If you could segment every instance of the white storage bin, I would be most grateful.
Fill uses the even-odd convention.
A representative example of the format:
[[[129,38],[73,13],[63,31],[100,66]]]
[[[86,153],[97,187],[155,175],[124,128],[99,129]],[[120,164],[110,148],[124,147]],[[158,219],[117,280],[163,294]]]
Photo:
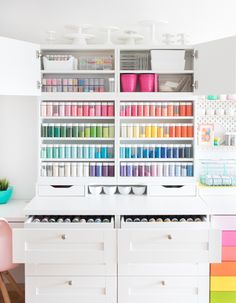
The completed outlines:
[[[170,186],[158,185],[154,185],[149,187],[149,195],[152,196],[196,196],[196,185],[194,184],[190,184],[188,185],[184,185]]]
[[[76,58],[72,56],[68,56],[68,59],[66,60],[49,60],[47,56],[44,56],[43,59],[43,66],[44,70],[53,70],[57,71],[58,70],[68,70],[68,71],[72,70],[76,70],[78,62]]]
[[[55,196],[65,196],[63,197],[70,196],[84,196],[85,194],[85,190],[84,186],[72,185],[61,186],[57,185],[39,185],[38,188],[38,195],[44,197]]]
[[[162,71],[171,70],[176,71],[180,71],[185,69],[185,50],[151,50],[151,66],[152,70]]]

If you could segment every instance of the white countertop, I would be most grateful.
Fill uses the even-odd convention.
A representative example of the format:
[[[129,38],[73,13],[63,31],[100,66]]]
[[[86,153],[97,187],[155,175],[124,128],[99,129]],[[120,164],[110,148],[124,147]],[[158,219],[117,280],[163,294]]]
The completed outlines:
[[[10,222],[24,222],[25,218],[24,209],[26,206],[28,202],[27,200],[11,200],[6,204],[1,204],[0,207],[0,217],[2,217],[6,219]]]
[[[86,215],[117,215],[128,214],[126,215],[135,214],[133,215],[150,214],[168,215],[175,214],[191,215],[196,214],[209,214],[208,207],[202,199],[198,197],[164,197],[130,196],[119,195],[115,196],[97,195],[98,196],[76,197],[67,198],[63,197],[36,197],[29,203],[25,209],[25,215],[73,215],[77,214]]]

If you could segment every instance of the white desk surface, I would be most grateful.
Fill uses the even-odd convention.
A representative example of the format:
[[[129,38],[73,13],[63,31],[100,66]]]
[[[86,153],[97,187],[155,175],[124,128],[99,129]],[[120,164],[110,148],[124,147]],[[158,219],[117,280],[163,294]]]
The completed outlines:
[[[210,195],[206,196],[202,196],[203,201],[204,200],[208,207],[211,215],[236,215],[236,195]]]
[[[6,219],[10,222],[24,222],[25,218],[24,209],[26,206],[28,202],[27,200],[11,200],[6,204],[0,204],[0,217],[2,217]]]
[[[36,197],[29,203],[25,209],[25,215],[73,215],[77,214],[86,215],[118,215],[127,214],[142,215],[154,214],[159,215],[184,214],[188,215],[199,214],[209,214],[207,205],[200,197],[164,197],[130,196],[119,195],[115,196],[97,195],[98,196],[76,197],[72,197],[68,198],[64,197]]]

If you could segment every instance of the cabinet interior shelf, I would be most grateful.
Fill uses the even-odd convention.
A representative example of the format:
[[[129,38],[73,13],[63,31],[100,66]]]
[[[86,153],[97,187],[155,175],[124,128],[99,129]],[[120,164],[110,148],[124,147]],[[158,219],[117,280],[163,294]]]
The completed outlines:
[[[113,116],[56,116],[52,117],[41,117],[42,120],[113,120],[116,118]]]
[[[192,74],[195,72],[192,70],[176,70],[178,71],[172,70],[122,70],[121,69],[120,74],[138,74]]]
[[[52,158],[54,159],[47,158],[43,159],[42,157],[41,162],[114,162],[115,159],[113,158],[92,158],[86,159],[88,158],[83,159],[77,158]]]
[[[133,120],[137,119],[148,120],[192,120],[195,118],[192,116],[120,116],[120,120]],[[141,121],[140,123],[142,123]]]
[[[42,70],[41,73],[44,74],[75,74],[105,74],[105,75],[109,74],[113,74],[116,72],[113,70]]]
[[[191,162],[195,160],[192,158],[119,158],[119,161],[122,162]]]
[[[75,137],[69,138],[63,137],[62,139],[61,137],[55,138],[52,137],[48,138],[43,138],[42,136],[41,140],[44,141],[113,141],[116,139],[112,138],[79,138],[81,137],[77,138],[73,138]]]
[[[192,137],[190,137],[186,138],[187,137],[180,138],[182,137],[175,138],[171,137],[167,138],[162,138],[158,137],[160,138],[120,138],[120,141],[191,141],[195,139]]]

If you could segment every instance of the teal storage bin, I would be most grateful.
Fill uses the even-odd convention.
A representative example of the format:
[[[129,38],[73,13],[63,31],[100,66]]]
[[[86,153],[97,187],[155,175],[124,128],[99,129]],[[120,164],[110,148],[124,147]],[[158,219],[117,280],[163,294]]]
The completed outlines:
[[[0,204],[5,204],[11,199],[13,192],[13,187],[9,187],[8,189],[4,191],[0,191]]]

